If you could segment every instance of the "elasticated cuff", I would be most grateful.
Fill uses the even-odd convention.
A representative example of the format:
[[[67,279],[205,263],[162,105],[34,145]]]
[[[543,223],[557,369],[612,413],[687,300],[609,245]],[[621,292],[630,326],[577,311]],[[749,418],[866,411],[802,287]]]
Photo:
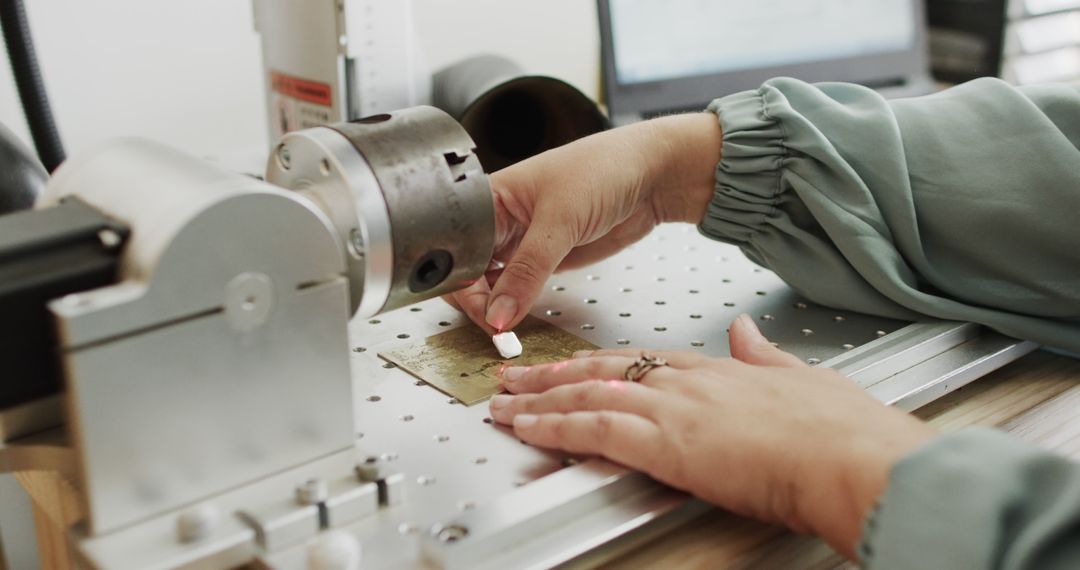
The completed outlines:
[[[1041,450],[1023,444],[996,430],[985,428],[971,428],[940,437],[901,460],[891,473],[888,489],[866,522],[858,549],[861,566],[866,569],[947,568],[996,568],[1003,541],[1019,539],[1010,532],[1010,515],[1019,523],[1025,510],[1041,508],[1028,494],[1032,488],[1046,487],[1041,470],[1029,467],[1066,462]]]
[[[768,217],[774,214],[782,190],[781,173],[787,155],[782,124],[767,113],[766,89],[742,92],[713,101],[707,109],[717,115],[723,134],[722,156],[717,166],[715,192],[699,228],[700,232],[707,237],[742,247],[748,245],[756,233],[761,229]]]

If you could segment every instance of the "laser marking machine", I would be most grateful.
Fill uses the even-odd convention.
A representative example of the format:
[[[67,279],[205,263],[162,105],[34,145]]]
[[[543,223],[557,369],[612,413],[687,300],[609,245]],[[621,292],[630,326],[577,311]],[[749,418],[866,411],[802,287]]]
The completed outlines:
[[[0,472],[55,471],[71,482],[78,493],[78,517],[67,538],[77,566],[99,569],[229,568],[243,566],[289,569],[420,568],[542,568],[604,556],[644,533],[668,528],[708,508],[703,503],[616,464],[529,447],[489,419],[485,405],[466,406],[377,356],[443,332],[474,325],[436,297],[463,288],[490,267],[495,236],[492,192],[474,140],[452,116],[433,107],[417,106],[366,116],[337,92],[284,77],[270,81],[271,92],[330,103],[314,124],[293,120],[303,106],[271,108],[271,126],[287,130],[270,151],[263,180],[231,172],[149,140],[121,139],[71,158],[50,179],[35,208],[0,217],[0,304],[19,316],[3,323],[10,375],[0,387]],[[838,368],[882,401],[907,409],[917,408],[1036,348],[966,323],[904,323],[815,306],[732,247],[704,240],[689,226],[672,224],[598,266],[557,275],[536,305],[532,315],[601,347],[640,346],[727,355],[726,324],[743,311],[759,318],[765,335],[811,364]],[[327,77],[347,84],[350,72],[342,62]],[[322,46],[347,63],[347,49],[332,42]],[[321,11],[329,30],[343,21]]]

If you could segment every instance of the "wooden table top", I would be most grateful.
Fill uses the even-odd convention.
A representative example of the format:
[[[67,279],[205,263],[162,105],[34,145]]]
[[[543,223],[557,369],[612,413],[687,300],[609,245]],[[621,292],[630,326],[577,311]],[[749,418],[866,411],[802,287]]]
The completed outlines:
[[[1080,461],[1080,361],[1037,351],[919,410],[915,414],[946,432],[976,425],[997,427],[1024,441]],[[618,570],[665,568],[856,568],[817,538],[796,535],[784,529],[756,522],[713,509],[665,534],[622,554],[603,567]]]

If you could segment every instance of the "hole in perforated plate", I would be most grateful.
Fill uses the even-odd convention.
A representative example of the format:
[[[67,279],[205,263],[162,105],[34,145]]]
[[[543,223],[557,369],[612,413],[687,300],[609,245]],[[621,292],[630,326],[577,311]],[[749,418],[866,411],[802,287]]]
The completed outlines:
[[[770,314],[766,314],[761,316],[761,320],[768,321],[774,321],[775,319],[776,318],[772,315]]]
[[[448,321],[441,321],[437,324],[442,327],[447,327],[452,325],[452,323]]]
[[[372,325],[377,325],[381,323],[381,320],[377,319],[372,319],[367,322]]]
[[[563,286],[555,285],[557,286],[552,286],[552,290],[557,292],[561,292],[566,290],[567,289]]]
[[[597,300],[592,298],[589,298],[584,300],[584,302],[591,305],[593,304],[597,304],[598,301]]]
[[[812,357],[807,359],[807,364],[812,365],[817,365],[821,363],[821,360],[817,358]]]
[[[839,323],[845,322],[846,320],[847,319],[843,316],[838,315],[833,317],[834,322]]]
[[[880,330],[875,332],[876,336],[880,338],[885,336],[888,334],[884,331]]]
[[[396,363],[391,362],[387,362],[381,366],[385,369],[393,369],[397,367]]]
[[[600,277],[596,275],[587,275],[586,279],[589,281],[596,281],[600,280]]]
[[[691,289],[690,291],[689,289],[689,294],[694,295],[699,294],[700,292],[700,290],[695,289]]]
[[[410,310],[412,312],[420,312],[424,309],[420,307],[411,307]]]
[[[654,302],[654,304],[659,306],[663,306],[667,304],[666,301],[662,300],[658,300]]]
[[[591,324],[585,324],[581,325],[581,330],[593,330],[596,328],[595,325]]]
[[[793,305],[794,308],[801,310],[807,309],[808,305],[802,302],[798,302]]]
[[[400,333],[402,334],[398,334],[397,337],[399,339],[406,339],[410,338],[410,335],[406,333]]]
[[[699,320],[703,318],[703,315],[699,314],[691,314],[690,317],[692,319]]]
[[[483,465],[487,463],[488,459],[485,457],[477,457],[472,460],[473,464],[479,465]]]
[[[553,310],[547,310],[546,312],[547,316],[553,317],[557,317],[562,315],[562,311],[551,309]]]
[[[435,435],[435,440],[439,443],[444,443],[450,440],[450,436],[446,435],[437,435],[436,437]]]
[[[630,293],[634,290],[632,288],[626,287],[622,287],[621,289],[620,287],[620,291],[624,293]]]
[[[381,397],[377,395],[372,395],[365,399],[369,402],[377,402],[381,401]]]
[[[807,329],[803,329],[800,331],[803,336],[810,336],[814,334],[814,331],[811,329],[805,328]]]
[[[623,318],[628,318],[632,316],[632,314],[628,312],[624,312],[619,314],[619,316]]]
[[[702,341],[697,340],[695,341],[691,341],[691,346],[696,347],[704,347],[705,343]]]
[[[437,481],[436,477],[427,475],[422,475],[417,478],[417,483],[423,486],[429,486],[434,485]]]
[[[630,340],[628,339],[619,339],[615,342],[619,345],[625,346],[630,344]]]
[[[845,350],[852,350],[856,347],[854,345],[849,343],[846,343],[841,346]]]
[[[733,302],[725,302],[724,305],[726,307],[730,307],[728,308],[734,307],[737,305]]]
[[[655,328],[654,326],[654,331],[661,332],[665,332],[668,330],[667,327],[663,326],[656,326]]]
[[[407,414],[399,417],[400,420],[404,422],[410,422],[414,420],[415,418],[412,414]]]
[[[367,349],[364,347],[355,347],[353,350],[353,352],[358,353],[362,353],[366,352]]]

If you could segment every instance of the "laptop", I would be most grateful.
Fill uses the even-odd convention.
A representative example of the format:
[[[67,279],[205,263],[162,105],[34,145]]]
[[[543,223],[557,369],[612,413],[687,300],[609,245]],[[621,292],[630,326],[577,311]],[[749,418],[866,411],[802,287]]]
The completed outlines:
[[[705,108],[711,100],[735,92],[756,88],[771,77],[788,76],[811,82],[838,81],[858,83],[878,90],[887,97],[913,96],[931,92],[934,87],[930,74],[923,0],[640,0],[598,0],[605,103],[615,125],[660,115]]]

